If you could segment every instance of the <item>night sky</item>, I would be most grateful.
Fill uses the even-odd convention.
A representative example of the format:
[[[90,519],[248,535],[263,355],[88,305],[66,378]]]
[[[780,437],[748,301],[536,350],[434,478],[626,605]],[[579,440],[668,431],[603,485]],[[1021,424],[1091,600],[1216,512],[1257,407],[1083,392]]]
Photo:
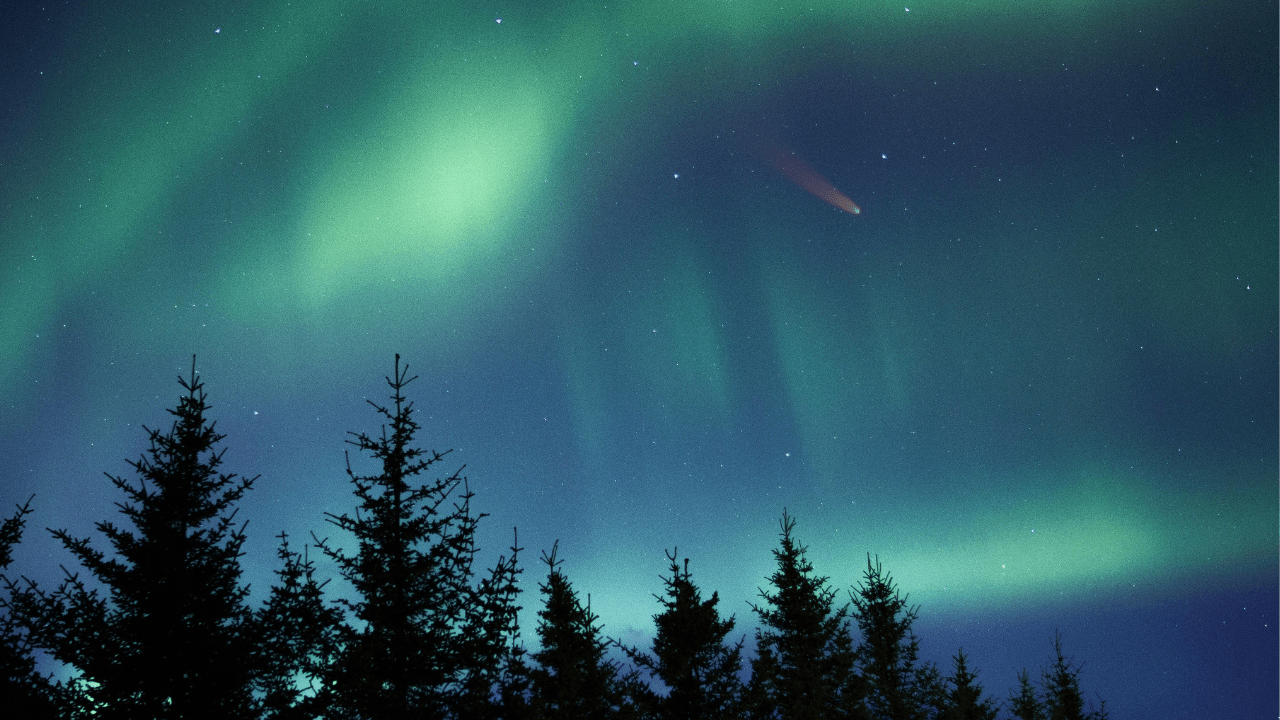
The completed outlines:
[[[0,30],[0,504],[36,500],[13,570],[54,584],[69,558],[43,528],[66,528],[107,548],[92,523],[119,519],[111,481],[148,447],[142,426],[167,428],[193,353],[227,449],[224,470],[260,478],[239,512],[249,523],[245,573],[259,599],[274,578],[276,534],[337,536],[322,514],[354,508],[343,457],[347,431],[378,431],[368,399],[384,400],[396,352],[420,378],[411,386],[426,449],[452,449],[445,473],[466,464],[489,565],[518,532],[524,563],[525,640],[533,642],[540,553],[558,539],[564,569],[613,637],[639,643],[650,631],[670,547],[691,558],[694,579],[749,631],[785,507],[819,572],[848,589],[874,554],[919,607],[923,656],[944,666],[962,644],[988,690],[1004,699],[1023,666],[1038,677],[1058,629],[1092,702],[1104,697],[1114,718],[1272,717],[1278,698],[1277,6],[1275,2],[924,2],[681,0],[440,2],[68,3],[10,9]],[[862,208],[853,216],[808,193],[769,163],[778,152],[802,159]]]

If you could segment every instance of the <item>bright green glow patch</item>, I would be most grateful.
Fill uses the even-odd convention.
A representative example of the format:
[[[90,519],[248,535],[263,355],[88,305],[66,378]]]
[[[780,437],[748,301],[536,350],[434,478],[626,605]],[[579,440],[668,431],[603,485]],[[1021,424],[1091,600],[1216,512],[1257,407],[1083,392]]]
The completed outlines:
[[[329,166],[315,188],[302,224],[300,283],[313,302],[337,298],[343,290],[392,277],[411,281],[444,279],[493,256],[511,239],[520,212],[541,192],[552,146],[561,125],[553,109],[554,89],[541,84],[518,55],[469,64],[457,60],[428,66],[404,95],[388,105]]]
[[[940,517],[926,523],[908,513],[890,528],[868,527],[855,548],[832,546],[829,539],[816,544],[818,557],[830,552],[838,559],[833,577],[843,581],[858,576],[865,564],[864,546],[878,556],[916,602],[956,606],[1014,602],[1040,602],[1048,598],[1070,598],[1120,587],[1151,587],[1179,574],[1212,575],[1215,570],[1263,565],[1270,542],[1261,529],[1274,522],[1275,502],[1258,490],[1171,492],[1146,479],[1123,473],[1091,471],[1017,482],[1003,478],[992,484],[1006,492],[954,500]],[[1006,489],[1021,486],[1028,488],[1023,497],[1011,498]],[[1223,489],[1233,484],[1215,479],[1206,485]]]
[[[981,513],[971,525],[982,530],[945,547],[917,547],[919,563],[927,567],[930,587],[992,595],[1025,595],[1051,590],[1058,591],[1154,566],[1165,557],[1164,539],[1153,514],[1121,486],[1115,479],[1085,478],[1072,486],[999,513]],[[914,576],[918,573],[908,560],[901,572]]]

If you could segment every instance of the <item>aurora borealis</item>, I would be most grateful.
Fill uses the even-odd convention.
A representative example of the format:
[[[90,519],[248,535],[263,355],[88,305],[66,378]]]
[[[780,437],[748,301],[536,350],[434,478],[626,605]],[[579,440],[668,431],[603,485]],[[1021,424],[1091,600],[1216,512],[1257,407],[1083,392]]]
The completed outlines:
[[[465,466],[494,556],[520,531],[527,612],[537,602],[538,554],[558,539],[565,570],[614,638],[649,633],[669,549],[690,557],[694,578],[746,627],[786,507],[818,570],[848,588],[874,553],[919,607],[924,657],[944,664],[962,643],[988,692],[1005,697],[1018,669],[1047,662],[1054,629],[1084,668],[1084,691],[1118,718],[1259,716],[1277,709],[1278,265],[1276,3],[913,2],[909,3],[720,1],[376,3],[329,1],[26,7],[0,30],[5,63],[0,168],[0,502],[36,500],[14,570],[55,582],[66,559],[44,526],[96,537],[93,522],[115,517],[113,475],[146,448],[143,428],[166,423],[194,354],[227,446],[226,469],[260,479],[240,509],[250,522],[246,572],[257,594],[273,580],[275,535],[328,534],[322,514],[352,507],[343,458],[347,431],[373,431],[395,352],[410,365],[426,444]],[[785,143],[863,210],[855,217],[809,196],[759,156],[761,143]]]

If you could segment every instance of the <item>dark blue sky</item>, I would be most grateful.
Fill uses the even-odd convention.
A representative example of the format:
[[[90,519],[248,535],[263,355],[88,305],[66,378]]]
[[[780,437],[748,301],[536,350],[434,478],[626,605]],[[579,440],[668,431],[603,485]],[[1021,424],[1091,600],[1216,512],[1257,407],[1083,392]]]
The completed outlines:
[[[648,634],[670,547],[691,558],[695,578],[748,628],[786,507],[820,572],[849,588],[872,552],[919,605],[923,653],[944,665],[961,644],[997,697],[1048,660],[1055,629],[1084,668],[1084,689],[1120,718],[1267,716],[1277,708],[1277,365],[1277,9],[1275,3],[929,3],[512,3],[426,12],[415,4],[334,2],[237,4],[206,10],[151,4],[33,8],[3,28],[5,100],[0,121],[0,449],[7,502],[37,498],[14,569],[53,582],[65,557],[42,527],[89,535],[119,499],[103,472],[121,474],[146,445],[141,425],[163,425],[194,352],[227,445],[227,469],[261,478],[241,512],[251,522],[246,571],[258,594],[270,584],[275,534],[327,533],[322,514],[351,509],[343,462],[345,432],[377,430],[365,398],[381,399],[397,351],[421,377],[412,387],[429,449],[455,448],[486,519],[484,545],[496,558],[516,525],[527,553],[526,614],[537,603],[535,557],[558,539],[565,569],[614,637]],[[795,153],[863,209],[851,216],[807,193],[768,163],[776,148]]]

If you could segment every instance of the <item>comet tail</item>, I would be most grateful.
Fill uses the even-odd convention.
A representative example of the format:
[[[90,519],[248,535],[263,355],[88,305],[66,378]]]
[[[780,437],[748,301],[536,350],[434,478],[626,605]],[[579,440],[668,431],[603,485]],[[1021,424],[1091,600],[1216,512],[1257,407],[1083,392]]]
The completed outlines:
[[[779,149],[774,149],[770,154],[770,160],[773,166],[802,188],[835,207],[855,215],[861,212],[860,207],[837,189],[798,155]]]

